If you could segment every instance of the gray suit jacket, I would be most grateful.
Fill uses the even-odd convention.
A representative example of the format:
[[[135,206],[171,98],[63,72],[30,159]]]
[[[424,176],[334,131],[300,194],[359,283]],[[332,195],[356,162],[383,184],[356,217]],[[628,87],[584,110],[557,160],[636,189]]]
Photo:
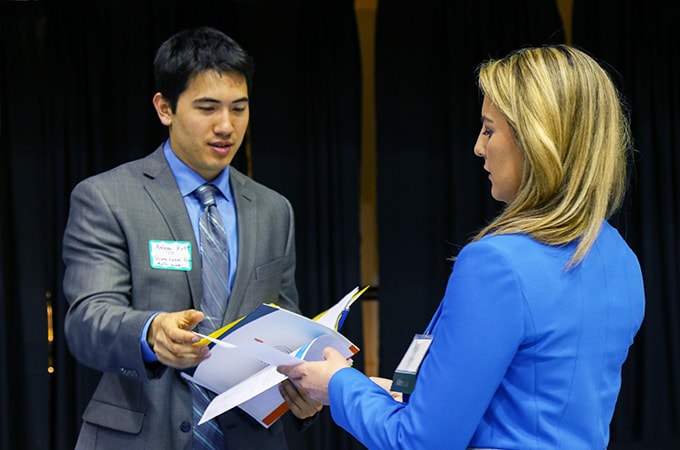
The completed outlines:
[[[65,264],[64,291],[69,304],[65,325],[69,348],[78,361],[104,374],[85,412],[77,448],[92,449],[190,449],[192,441],[192,402],[189,388],[176,370],[159,364],[145,364],[141,355],[140,338],[145,321],[156,311],[176,311],[200,307],[201,289],[200,259],[197,242],[182,198],[161,146],[149,156],[123,165],[80,182],[72,191],[69,217],[64,236],[63,255]],[[295,263],[294,220],[291,204],[283,196],[243,175],[232,167],[230,173],[238,219],[239,249],[236,277],[223,322],[228,323],[246,314],[263,303],[275,303],[298,312],[298,296],[294,279]],[[218,417],[230,449],[286,449],[281,421],[266,430],[237,408]],[[188,271],[155,269],[151,267],[149,245],[150,240],[191,241],[193,268]]]

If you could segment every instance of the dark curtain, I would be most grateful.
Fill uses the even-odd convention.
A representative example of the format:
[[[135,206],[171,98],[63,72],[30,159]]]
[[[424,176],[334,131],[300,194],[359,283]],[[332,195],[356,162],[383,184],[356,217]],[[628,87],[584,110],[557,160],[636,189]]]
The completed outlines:
[[[4,10],[0,24],[0,155],[0,268],[0,325],[2,340],[0,354],[0,411],[0,445],[5,449],[21,447],[38,449],[47,447],[50,425],[51,377],[48,373],[47,307],[56,294],[53,278],[56,272],[55,265],[54,233],[50,229],[55,219],[50,216],[52,188],[48,172],[52,161],[46,133],[37,133],[50,127],[48,105],[41,101],[47,90],[43,83],[37,83],[35,74],[46,69],[45,23],[34,14],[36,7],[10,21],[5,20]]]
[[[309,1],[294,9],[284,2],[273,0],[265,14],[258,10],[250,23],[257,24],[247,29],[243,45],[261,55],[256,61],[251,127],[252,135],[252,169],[254,178],[287,195],[295,206],[298,257],[297,276],[302,312],[310,318],[326,309],[360,283],[359,262],[359,195],[361,96],[360,57],[353,0]],[[364,447],[332,422],[328,408],[323,408],[320,420],[303,434],[288,433],[290,449],[358,449]],[[340,331],[356,344],[363,345],[361,307],[357,301]],[[360,351],[354,358],[355,367],[363,370],[363,356]]]
[[[499,56],[516,47],[564,40],[555,2],[526,1],[452,2],[434,0],[416,9],[400,1],[382,2],[378,11],[376,61],[377,114],[381,332],[380,370],[382,376],[390,376],[413,336],[423,330],[441,298],[450,269],[448,260],[500,207],[490,198],[488,182],[471,150],[479,129],[480,100],[474,85],[473,68],[487,56]],[[631,165],[630,187],[623,209],[611,220],[639,256],[644,276],[647,299],[646,318],[623,369],[622,387],[611,427],[611,450],[680,449],[680,296],[678,279],[680,274],[680,187],[676,176],[680,169],[678,134],[680,127],[680,63],[679,14],[660,1],[575,1],[573,13],[573,43],[605,62],[630,107],[636,153]]]
[[[441,299],[451,268],[450,259],[470,237],[498,212],[500,205],[491,198],[489,184],[480,159],[473,154],[473,147],[480,128],[481,99],[475,84],[475,69],[482,60],[503,55],[518,46],[564,41],[562,23],[555,3],[544,1],[465,1],[431,0],[411,9],[405,0],[395,0],[379,4],[376,32],[376,88],[379,252],[380,256],[380,374],[389,378],[415,334],[423,332]]]
[[[677,86],[680,79],[680,36],[677,31],[680,15],[676,8],[668,9],[666,3],[655,1],[648,2],[603,0],[594,2],[576,0],[574,7],[573,43],[586,49],[612,66],[616,74],[616,79],[629,104],[636,152],[632,183],[626,208],[621,218],[628,241],[639,256],[644,276],[647,301],[645,320],[625,365],[623,383],[612,426],[612,449],[680,449],[680,183],[677,178],[680,168],[680,90]]]
[[[189,2],[179,1],[113,2],[44,1],[0,3],[0,299],[0,373],[0,449],[71,449],[75,442],[83,411],[100,375],[78,364],[70,355],[63,338],[63,320],[67,306],[62,294],[61,240],[67,216],[69,191],[81,179],[152,152],[167,135],[152,107],[153,83],[152,60],[159,43],[175,32],[190,26],[211,25],[228,33],[255,57],[256,71],[251,91],[252,111],[249,137],[233,165],[290,198],[296,212],[298,267],[297,277],[303,313],[313,317],[359,284],[358,186],[360,134],[360,75],[358,41],[352,0],[315,1],[235,0]],[[332,423],[326,407],[317,423],[303,433],[290,432],[291,448],[361,448],[351,437]],[[361,308],[355,307],[344,325],[342,332],[361,348]],[[361,369],[364,362],[359,354],[354,363]],[[53,325],[53,335],[48,335],[48,323]]]

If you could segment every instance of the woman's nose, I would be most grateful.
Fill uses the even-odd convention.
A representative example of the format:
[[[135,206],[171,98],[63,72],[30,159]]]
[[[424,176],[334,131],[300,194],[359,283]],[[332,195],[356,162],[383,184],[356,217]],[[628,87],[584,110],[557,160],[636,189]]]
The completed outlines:
[[[484,148],[481,142],[481,136],[480,136],[475,143],[473,150],[474,154],[479,157],[484,157]]]

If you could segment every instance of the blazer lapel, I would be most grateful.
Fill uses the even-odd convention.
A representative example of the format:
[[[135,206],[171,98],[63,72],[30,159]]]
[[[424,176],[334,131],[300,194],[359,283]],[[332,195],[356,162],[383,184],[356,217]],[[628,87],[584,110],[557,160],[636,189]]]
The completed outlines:
[[[194,232],[189,219],[184,201],[179,190],[175,179],[163,153],[163,145],[146,158],[143,173],[150,180],[145,184],[145,189],[156,205],[167,224],[174,239],[183,241],[190,240],[192,248],[192,270],[186,272],[193,304],[196,309],[200,308],[201,288],[200,255]]]
[[[230,180],[237,212],[238,236],[238,245],[237,270],[228,305],[225,315],[225,324],[241,317],[245,311],[249,311],[252,307],[245,303],[248,284],[254,262],[256,235],[257,212],[254,206],[256,200],[255,195],[247,186],[245,175],[230,167]],[[246,268],[250,270],[241,270]]]

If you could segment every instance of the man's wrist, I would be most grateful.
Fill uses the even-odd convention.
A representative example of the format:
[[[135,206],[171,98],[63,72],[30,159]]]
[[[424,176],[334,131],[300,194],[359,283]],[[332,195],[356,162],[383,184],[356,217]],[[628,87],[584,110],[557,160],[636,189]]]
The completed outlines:
[[[149,317],[146,322],[143,328],[140,339],[140,343],[142,354],[143,359],[145,363],[150,363],[157,362],[158,359],[147,339],[149,329],[152,321],[161,312],[156,312]]]

